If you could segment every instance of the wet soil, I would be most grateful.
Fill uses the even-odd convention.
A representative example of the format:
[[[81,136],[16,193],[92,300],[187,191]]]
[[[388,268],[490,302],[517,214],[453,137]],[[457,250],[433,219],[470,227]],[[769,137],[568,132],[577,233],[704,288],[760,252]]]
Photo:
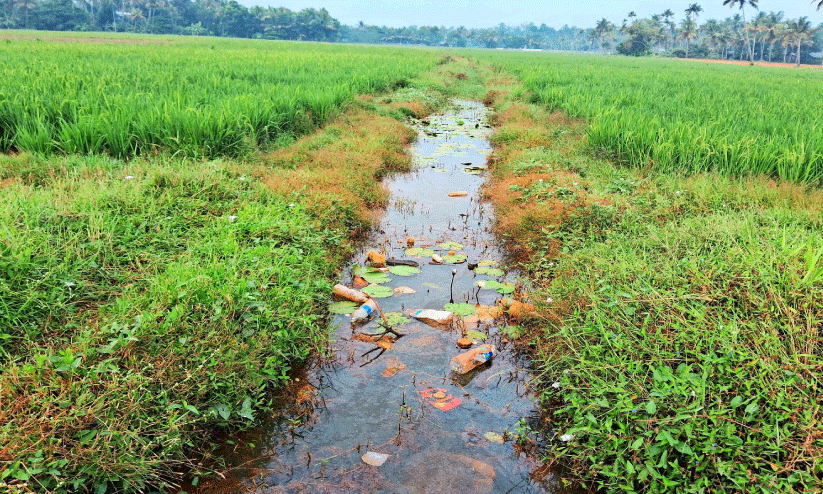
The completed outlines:
[[[418,123],[419,139],[412,148],[414,171],[385,180],[392,196],[392,205],[346,270],[340,282],[351,286],[364,264],[367,250],[377,250],[390,258],[417,261],[420,273],[390,272],[384,286],[395,290],[393,295],[376,300],[393,322],[394,333],[386,332],[381,316],[364,325],[352,326],[348,315],[336,315],[334,341],[327,355],[295,373],[283,410],[260,428],[245,434],[227,447],[226,458],[233,467],[225,479],[198,487],[199,492],[352,493],[525,493],[560,492],[552,477],[518,440],[528,423],[539,421],[530,382],[529,363],[510,338],[516,331],[500,318],[489,317],[485,310],[445,325],[430,325],[408,316],[417,309],[441,310],[451,302],[495,307],[516,281],[516,273],[504,272],[504,253],[491,232],[493,217],[491,206],[478,199],[487,158],[490,153],[488,111],[481,103],[457,101],[453,110]],[[450,370],[450,359],[463,352],[455,342],[467,333],[476,344],[493,343],[499,351],[493,360],[461,376]],[[369,451],[389,455],[380,467],[365,463],[362,456]],[[429,249],[447,260],[443,265],[430,264],[431,251],[407,249],[410,236],[416,249]],[[481,270],[471,269],[463,259],[479,263]],[[466,192],[465,196],[451,197],[450,192]],[[481,281],[500,290],[478,286]]]

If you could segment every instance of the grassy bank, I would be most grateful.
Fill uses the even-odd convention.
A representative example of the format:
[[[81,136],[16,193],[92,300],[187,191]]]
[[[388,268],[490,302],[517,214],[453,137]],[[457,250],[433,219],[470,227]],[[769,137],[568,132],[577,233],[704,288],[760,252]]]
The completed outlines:
[[[373,210],[388,200],[378,181],[383,174],[409,166],[405,147],[415,134],[398,121],[410,113],[430,111],[433,104],[409,87],[392,97],[352,99],[323,130],[269,153],[253,152],[242,159],[223,157],[212,160],[182,157],[170,148],[126,161],[108,155],[42,156],[24,153],[0,158],[0,251],[0,487],[14,492],[140,492],[158,490],[176,484],[184,473],[201,471],[192,458],[203,460],[210,450],[214,432],[251,424],[270,402],[269,392],[285,379],[292,364],[323,344],[327,337],[326,306],[335,269],[350,254],[352,242],[370,223]],[[408,84],[402,74],[385,85]]]
[[[654,170],[677,169],[676,163],[660,162],[652,169],[626,168],[598,156],[599,146],[586,139],[594,131],[587,122],[557,112],[516,83],[496,100],[497,115],[492,181],[486,192],[495,205],[500,230],[535,285],[534,297],[543,319],[532,328],[543,386],[542,398],[549,441],[546,461],[567,467],[570,477],[607,492],[784,492],[818,490],[823,486],[823,429],[820,406],[823,363],[823,243],[819,234],[823,221],[823,192],[761,177],[731,178],[714,174],[681,175]],[[564,88],[554,87],[560,98],[569,97]]]

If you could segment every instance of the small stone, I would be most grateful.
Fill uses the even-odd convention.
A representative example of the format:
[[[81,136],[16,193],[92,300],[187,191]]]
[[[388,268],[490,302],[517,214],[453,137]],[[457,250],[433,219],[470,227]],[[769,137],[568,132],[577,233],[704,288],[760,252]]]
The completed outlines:
[[[389,457],[389,455],[376,452],[367,452],[361,457],[362,461],[370,465],[379,467],[383,465]]]

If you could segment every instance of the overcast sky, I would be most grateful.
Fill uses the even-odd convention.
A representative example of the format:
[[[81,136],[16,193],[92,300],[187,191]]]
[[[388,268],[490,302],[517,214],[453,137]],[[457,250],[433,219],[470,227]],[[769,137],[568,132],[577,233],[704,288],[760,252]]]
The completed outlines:
[[[284,7],[297,11],[307,8],[326,8],[332,16],[344,24],[354,25],[361,21],[367,24],[392,27],[432,25],[451,27],[464,26],[470,28],[493,27],[502,22],[512,26],[532,22],[538,25],[544,23],[551,27],[559,28],[566,24],[579,27],[592,27],[602,16],[619,25],[631,10],[645,18],[668,8],[675,12],[678,22],[683,18],[684,10],[695,0],[672,0],[665,2],[650,0],[615,0],[611,1],[571,0],[363,0],[237,0],[247,7],[258,5],[263,6]],[[787,18],[795,18],[806,15],[815,26],[823,22],[823,9],[817,10],[810,0],[759,0],[759,6],[762,11],[784,11]],[[724,19],[740,11],[736,8],[723,7],[723,0],[696,0],[704,10],[698,18],[699,23],[709,18]],[[753,8],[746,8],[747,19],[755,12]]]

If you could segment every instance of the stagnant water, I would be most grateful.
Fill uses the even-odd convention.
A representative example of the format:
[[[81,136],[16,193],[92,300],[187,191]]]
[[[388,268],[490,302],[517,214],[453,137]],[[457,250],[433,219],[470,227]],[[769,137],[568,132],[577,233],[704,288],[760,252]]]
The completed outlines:
[[[200,492],[351,493],[531,493],[559,491],[539,463],[518,445],[518,433],[537,414],[526,361],[516,350],[505,324],[477,317],[448,327],[434,327],[413,319],[394,327],[401,337],[389,335],[380,346],[363,335],[383,333],[380,316],[364,327],[352,328],[348,315],[335,317],[337,328],[330,354],[299,371],[291,388],[288,413],[241,437],[225,453],[233,468],[224,480],[200,486]],[[503,296],[494,289],[479,289],[479,280],[514,281],[511,273],[494,277],[468,269],[469,263],[432,265],[430,254],[417,256],[406,250],[409,236],[417,248],[428,248],[445,257],[450,249],[486,266],[502,262],[504,255],[491,232],[493,216],[490,206],[478,200],[485,173],[472,167],[484,167],[490,154],[488,112],[479,102],[457,101],[453,110],[419,123],[419,138],[412,148],[414,171],[387,180],[393,203],[340,280],[351,287],[353,266],[363,265],[368,248],[384,252],[388,257],[418,261],[421,272],[410,276],[389,275],[388,288],[409,287],[415,292],[376,299],[385,313],[406,313],[418,309],[441,309],[451,301],[491,306]],[[450,371],[450,360],[463,351],[455,343],[465,329],[479,331],[488,336],[484,343],[495,343],[499,353],[491,362],[460,376]],[[367,465],[362,458],[368,451],[390,455],[382,466]],[[465,197],[449,197],[455,191],[468,192]],[[462,245],[441,248],[446,241]]]

